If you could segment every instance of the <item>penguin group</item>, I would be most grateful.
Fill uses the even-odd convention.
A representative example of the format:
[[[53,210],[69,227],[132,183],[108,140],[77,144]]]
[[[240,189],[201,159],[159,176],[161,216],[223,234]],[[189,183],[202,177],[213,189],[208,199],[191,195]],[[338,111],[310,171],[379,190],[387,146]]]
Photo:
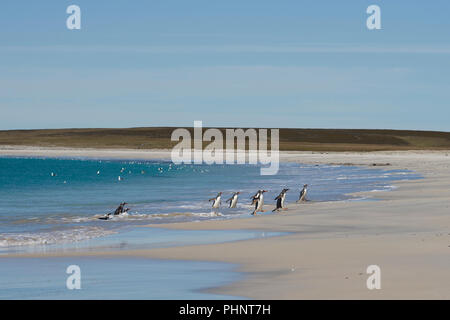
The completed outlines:
[[[251,201],[250,205],[254,208],[251,215],[255,215],[259,212],[265,212],[264,208],[264,193],[268,192],[268,190],[260,189],[254,195],[250,197]],[[122,202],[115,211],[106,214],[97,218],[101,220],[109,220],[116,216],[128,215],[129,208],[125,208],[126,202]],[[287,210],[286,203],[286,193],[291,189],[284,188],[277,197],[273,198],[276,202],[276,207],[271,211],[273,212],[283,210]],[[220,208],[223,192],[219,192],[214,198],[210,198],[208,202],[212,202],[212,208],[217,214],[216,210]],[[238,198],[241,192],[234,192],[229,199],[225,200],[228,204],[228,208],[237,208]],[[300,191],[298,200],[295,202],[300,203],[306,201],[306,199],[308,184],[304,184]],[[121,167],[120,173],[124,173],[126,168]],[[118,181],[124,180],[122,176],[118,176]],[[52,177],[56,176],[55,172],[51,172]],[[162,171],[164,168],[158,168],[158,171]],[[100,170],[98,170],[96,175],[100,175]],[[140,174],[146,174],[143,169]]]
[[[264,212],[263,205],[264,207],[264,193],[268,192],[268,190],[260,189],[251,197],[250,197],[253,208],[252,215],[255,215],[259,212]],[[288,210],[285,203],[286,197],[286,193],[291,189],[284,188],[276,198],[273,199],[276,201],[276,208],[271,211],[273,212],[283,210]],[[228,208],[236,208],[237,203],[240,192],[234,192],[230,198],[225,202],[229,204]],[[223,192],[219,192],[216,197],[209,199],[209,202],[212,202],[212,209],[218,209],[221,204],[221,200]],[[296,202],[298,203],[306,201],[306,197],[308,185],[304,184],[300,191],[298,200]]]

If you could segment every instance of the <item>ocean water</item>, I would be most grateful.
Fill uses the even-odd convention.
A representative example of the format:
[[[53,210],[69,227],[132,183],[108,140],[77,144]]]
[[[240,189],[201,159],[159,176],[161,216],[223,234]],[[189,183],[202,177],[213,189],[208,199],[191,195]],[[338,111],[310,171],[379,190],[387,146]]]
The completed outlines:
[[[421,178],[416,173],[408,171],[347,166],[307,165],[292,163],[281,163],[279,173],[273,176],[261,176],[257,165],[176,165],[168,161],[70,159],[2,157],[0,163],[0,247],[72,243],[119,233],[139,225],[147,224],[210,219],[228,219],[248,216],[251,211],[250,198],[258,189],[266,189],[265,203],[270,210],[281,188],[290,188],[287,197],[287,204],[297,200],[300,188],[305,183],[309,184],[308,199],[312,201],[336,201],[365,200],[352,197],[350,193],[362,191],[387,191],[392,189],[395,181]],[[114,210],[121,201],[127,201],[130,215],[107,221],[97,218]],[[241,192],[237,209],[226,209],[225,201],[235,191]],[[216,196],[219,191],[225,192],[222,199],[223,206],[214,213],[208,199]]]
[[[76,257],[72,258],[59,257],[55,258],[1,258],[0,263],[0,299],[62,299],[66,300],[73,299],[184,299],[192,300],[207,299],[242,299],[241,297],[221,295],[209,292],[208,289],[221,286],[240,279],[242,275],[234,271],[235,266],[229,264],[208,262],[156,260],[132,257],[122,258],[104,257],[100,258],[90,257]],[[81,271],[81,290],[69,290],[66,286],[66,282],[69,275],[66,271],[69,265],[77,265]]]
[[[198,245],[230,242],[254,239],[264,239],[276,236],[288,235],[288,232],[272,232],[252,230],[184,230],[161,228],[154,228],[130,226],[129,227],[120,229],[120,232],[99,237],[72,242],[59,242],[43,245],[28,245],[0,247],[0,258],[6,257],[11,253],[26,253],[35,254],[55,252],[60,253],[67,252],[74,253],[79,252],[94,251],[111,252],[113,255],[115,251],[144,249],[165,248],[179,246]]]

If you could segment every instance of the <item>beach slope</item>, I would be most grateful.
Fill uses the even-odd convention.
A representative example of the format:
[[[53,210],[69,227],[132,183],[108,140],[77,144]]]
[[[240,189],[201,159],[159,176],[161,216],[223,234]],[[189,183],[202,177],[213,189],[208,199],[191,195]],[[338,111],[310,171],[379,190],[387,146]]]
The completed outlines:
[[[245,275],[242,280],[217,288],[208,289],[216,293],[260,299],[450,299],[450,209],[450,159],[447,151],[393,151],[365,153],[296,152],[282,153],[281,160],[313,164],[329,164],[362,165],[371,167],[383,165],[391,169],[406,169],[413,170],[422,175],[424,179],[396,183],[397,189],[389,192],[371,192],[358,195],[368,198],[363,201],[289,203],[287,211],[239,219],[181,223],[147,227],[176,228],[190,230],[251,230],[288,232],[283,236],[215,244],[139,250],[123,250],[112,253],[95,251],[38,254],[34,256],[104,256],[129,257],[134,256],[163,259],[213,261],[232,263],[238,266],[237,270]],[[366,272],[369,265],[378,265],[381,270],[381,290],[368,290],[366,283],[369,276]],[[271,211],[274,205],[267,203],[266,210]],[[98,151],[97,156],[104,155],[103,151]],[[165,153],[159,150],[158,158]],[[21,256],[33,256],[28,253]]]

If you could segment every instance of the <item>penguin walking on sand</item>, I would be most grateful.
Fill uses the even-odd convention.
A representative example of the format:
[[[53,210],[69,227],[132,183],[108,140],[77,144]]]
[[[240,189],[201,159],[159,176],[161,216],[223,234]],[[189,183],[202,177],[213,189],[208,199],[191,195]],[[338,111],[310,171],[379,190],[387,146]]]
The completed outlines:
[[[271,212],[278,211],[281,209],[282,209],[286,210],[285,203],[286,194],[289,189],[286,188],[281,191],[281,193],[273,200],[276,200],[276,208]]]
[[[305,184],[300,192],[299,196],[299,200],[298,198],[297,203],[299,202],[306,201],[306,197],[308,184]]]
[[[260,190],[251,198],[252,200],[252,205],[256,206],[255,207],[254,212],[253,210],[252,215],[256,215],[257,212],[264,212],[263,208],[264,202],[264,193],[268,191],[266,190]]]
[[[240,192],[235,192],[232,196],[232,197],[225,201],[228,203],[229,201],[229,208],[236,208],[237,203],[238,199],[238,194],[239,196]]]
[[[210,202],[213,201],[212,208],[216,209],[220,207],[221,202],[221,198],[222,192],[219,192],[215,198],[213,198],[209,199]]]

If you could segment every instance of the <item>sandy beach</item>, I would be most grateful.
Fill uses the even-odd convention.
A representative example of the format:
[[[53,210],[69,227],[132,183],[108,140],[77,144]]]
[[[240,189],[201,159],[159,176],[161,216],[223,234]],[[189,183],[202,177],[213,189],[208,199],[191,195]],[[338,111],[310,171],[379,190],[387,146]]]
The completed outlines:
[[[397,189],[387,192],[371,192],[363,194],[369,201],[312,202],[300,204],[288,203],[288,210],[274,214],[222,221],[207,221],[147,226],[153,228],[171,228],[189,230],[255,230],[290,233],[283,236],[206,245],[198,245],[155,249],[123,250],[112,253],[91,251],[75,252],[7,255],[27,257],[40,256],[88,256],[143,257],[147,258],[223,262],[235,264],[244,275],[244,279],[222,287],[210,289],[214,293],[258,299],[450,299],[450,209],[450,151],[391,151],[354,153],[348,152],[282,152],[280,160],[309,164],[359,165],[377,168],[384,165],[389,169],[405,169],[412,170],[422,175],[425,179],[396,182]],[[99,158],[142,159],[166,159],[170,157],[170,150],[133,150],[119,149],[111,150],[46,148],[1,146],[0,156],[90,157]],[[381,290],[369,290],[366,285],[367,278],[366,269],[369,265],[378,265],[381,269]],[[273,210],[273,204],[268,200],[265,210]]]

